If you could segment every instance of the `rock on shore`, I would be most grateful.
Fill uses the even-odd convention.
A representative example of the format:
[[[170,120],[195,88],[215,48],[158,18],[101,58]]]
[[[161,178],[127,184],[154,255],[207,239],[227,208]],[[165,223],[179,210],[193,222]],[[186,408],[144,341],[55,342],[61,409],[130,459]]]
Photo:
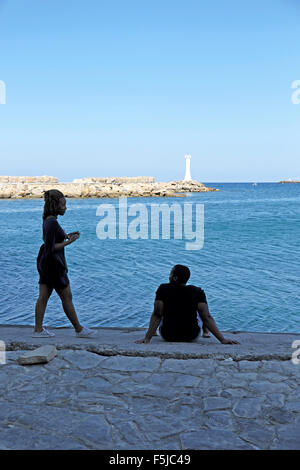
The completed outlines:
[[[155,182],[154,177],[132,177],[90,178],[76,179],[69,183],[58,182],[57,178],[48,176],[34,177],[22,177],[0,176],[0,198],[5,199],[9,198],[13,199],[30,198],[43,198],[44,191],[51,189],[59,189],[67,198],[114,198],[123,196],[130,197],[173,197],[184,196],[183,193],[198,192],[218,191],[218,189],[205,187],[202,183],[196,181],[184,182],[186,181]]]

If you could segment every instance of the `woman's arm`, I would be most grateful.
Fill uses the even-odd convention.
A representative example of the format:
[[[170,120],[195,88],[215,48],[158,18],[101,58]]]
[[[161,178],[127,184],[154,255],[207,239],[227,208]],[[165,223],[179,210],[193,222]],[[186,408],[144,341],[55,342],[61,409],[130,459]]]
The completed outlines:
[[[55,236],[57,228],[57,223],[56,219],[51,219],[46,222],[45,229],[44,243],[45,247],[45,254],[46,258],[49,258],[55,250]]]
[[[54,251],[56,251],[60,250],[66,246],[72,243],[78,239],[80,235],[79,236],[79,232],[76,232],[68,235],[68,239],[69,240],[58,243],[57,242],[54,246]]]

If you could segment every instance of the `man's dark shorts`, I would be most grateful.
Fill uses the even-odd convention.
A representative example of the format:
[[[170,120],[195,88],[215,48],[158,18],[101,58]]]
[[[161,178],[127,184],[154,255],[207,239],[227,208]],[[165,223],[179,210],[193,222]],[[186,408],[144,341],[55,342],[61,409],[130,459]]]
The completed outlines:
[[[163,330],[162,326],[159,327],[159,332],[162,337],[165,341],[176,342],[187,342],[195,340],[199,335],[201,331],[201,328],[196,329],[192,331],[186,332],[181,332],[169,331],[167,332]]]

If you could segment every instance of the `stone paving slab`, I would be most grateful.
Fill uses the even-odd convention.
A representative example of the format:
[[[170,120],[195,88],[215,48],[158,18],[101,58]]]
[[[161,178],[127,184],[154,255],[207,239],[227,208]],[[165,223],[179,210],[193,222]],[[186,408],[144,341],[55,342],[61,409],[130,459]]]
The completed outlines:
[[[220,345],[214,338],[200,339],[194,343],[165,343],[158,337],[153,338],[153,343],[137,345],[133,341],[143,336],[143,331],[136,329],[99,329],[93,341],[74,338],[72,329],[55,329],[56,337],[44,340],[31,338],[32,327],[0,327],[0,339],[6,343],[5,363],[0,364],[0,449],[91,449],[140,450],[239,449],[251,450],[264,449],[300,449],[300,365],[293,364],[290,358],[293,351],[291,344],[299,335],[288,334],[230,333],[225,336],[238,338],[241,344],[236,346]],[[24,366],[17,364],[17,358],[27,350],[35,348],[42,344],[54,344],[58,350],[57,356],[49,363]]]

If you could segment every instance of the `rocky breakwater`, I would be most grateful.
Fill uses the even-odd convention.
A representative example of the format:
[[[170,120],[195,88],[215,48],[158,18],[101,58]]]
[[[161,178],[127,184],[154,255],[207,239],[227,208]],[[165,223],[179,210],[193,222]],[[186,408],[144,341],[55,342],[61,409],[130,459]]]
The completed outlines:
[[[0,177],[0,198],[9,198],[13,199],[28,198],[42,198],[45,190],[52,189],[59,189],[67,198],[115,198],[123,196],[130,197],[177,197],[184,196],[184,193],[199,192],[218,191],[214,188],[208,188],[198,181],[184,182],[186,181],[156,182],[153,177],[134,177],[98,178],[90,178],[76,179],[69,183],[58,182],[57,178],[49,177],[39,177]],[[10,178],[20,178],[20,180],[15,182],[11,182]],[[3,180],[8,178],[8,182]]]
[[[24,184],[29,183],[33,184],[38,183],[48,184],[53,183],[58,183],[58,178],[51,176],[43,175],[45,176],[0,176],[0,183],[11,184]]]
[[[156,182],[154,177],[146,176],[140,176],[138,177],[88,177],[79,179],[75,179],[74,178],[73,183],[90,183],[88,184],[95,183],[116,184],[137,183],[152,183]]]
[[[0,198],[36,198],[43,197],[43,192],[47,189],[49,189],[58,184],[58,178],[51,176],[43,175],[45,176],[0,176]]]
[[[283,180],[278,182],[280,183],[278,184],[299,184],[300,182],[300,180]]]

